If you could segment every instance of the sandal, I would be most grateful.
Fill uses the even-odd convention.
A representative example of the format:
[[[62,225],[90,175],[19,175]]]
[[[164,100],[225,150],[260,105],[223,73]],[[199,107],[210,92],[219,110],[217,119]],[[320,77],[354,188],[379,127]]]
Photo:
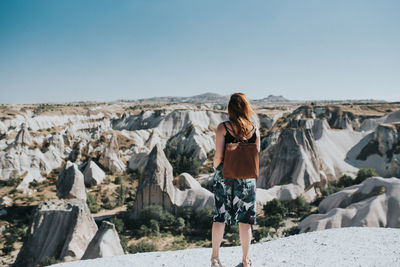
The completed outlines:
[[[244,263],[246,263],[248,267],[251,267],[252,266],[252,262],[251,259],[247,258],[245,262],[245,260],[242,260],[242,264],[244,267]]]
[[[212,257],[211,260],[211,267],[225,267],[220,261],[218,257]]]

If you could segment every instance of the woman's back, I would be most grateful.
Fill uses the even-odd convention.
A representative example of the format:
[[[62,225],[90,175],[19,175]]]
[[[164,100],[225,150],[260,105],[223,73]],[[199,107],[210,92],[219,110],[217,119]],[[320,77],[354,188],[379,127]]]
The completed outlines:
[[[225,144],[234,142],[234,136],[237,131],[234,131],[234,127],[233,129],[232,124],[230,121],[224,121],[223,124],[225,128],[226,132],[225,137]],[[253,133],[250,138],[246,138],[248,141],[248,143],[255,143],[256,141],[256,137],[257,137],[254,125],[253,124],[253,128],[250,130],[249,137],[252,132],[254,132]],[[228,128],[226,124],[230,124],[230,128]],[[231,132],[232,130],[233,134]]]

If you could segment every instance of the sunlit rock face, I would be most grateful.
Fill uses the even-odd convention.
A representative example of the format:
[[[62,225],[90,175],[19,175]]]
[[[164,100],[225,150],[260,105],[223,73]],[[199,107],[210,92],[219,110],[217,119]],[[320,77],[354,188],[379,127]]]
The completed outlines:
[[[84,176],[80,171],[75,163],[68,161],[62,168],[58,179],[56,183],[57,195],[60,199],[66,199],[77,198],[86,201],[86,191],[84,181]]]
[[[171,165],[168,161],[160,145],[155,145],[148,157],[144,171],[140,180],[133,212],[134,217],[138,216],[143,209],[151,205],[161,205],[164,209],[173,213],[177,213],[177,208],[184,206],[191,206],[196,210],[200,209],[206,206],[211,206],[213,203],[212,193],[201,187],[199,183],[188,174],[184,175],[185,184],[190,185],[189,187],[181,187],[179,183],[173,182],[174,179]]]
[[[300,119],[294,118],[281,131],[279,135],[278,141],[261,152],[260,163],[260,176],[257,181],[257,186],[262,189],[259,194],[273,195],[282,200],[294,199],[299,195],[303,195],[307,201],[312,201],[318,194],[319,188],[328,182],[336,179],[346,173],[354,174],[359,170],[345,161],[346,155],[350,148],[358,142],[367,133],[360,133],[349,128],[342,130],[331,129],[326,119]]]
[[[23,123],[20,130],[17,135],[14,142],[14,145],[19,146],[17,145],[27,146],[31,145],[32,141],[32,138],[29,132],[27,125],[24,123]]]
[[[85,185],[90,186],[88,187],[93,186],[101,184],[105,177],[105,173],[94,161],[90,160],[89,160],[86,165],[83,172]]]
[[[69,261],[81,259],[90,242],[97,232],[97,226],[90,213],[85,201],[78,199],[71,199],[69,200],[52,200],[40,203],[28,231],[28,236],[21,249],[13,266],[35,266],[47,257],[54,257],[63,261]]]
[[[356,166],[360,168],[374,168],[378,173],[380,175],[384,177],[400,177],[400,123],[398,122],[387,124],[380,124],[375,131],[367,136],[356,146],[348,153],[349,160]]]
[[[330,195],[321,202],[318,208],[319,214],[312,214],[302,220],[298,227],[304,232],[333,228],[358,226],[379,227],[387,227],[400,228],[400,178],[369,177],[360,184],[347,187],[340,191]]]
[[[54,136],[43,139],[41,147],[37,144],[38,140],[34,139],[31,135],[25,123],[23,123],[13,142],[5,146],[3,150],[0,153],[0,179],[4,181],[21,178],[21,181],[17,187],[17,189],[22,191],[25,195],[34,193],[29,188],[29,183],[34,181],[41,182],[45,180],[44,174],[48,174],[55,168],[59,167],[62,163],[63,151],[63,143],[61,149],[59,136]]]
[[[102,224],[89,244],[83,256],[82,255],[82,260],[89,259],[122,255],[124,254],[123,248],[122,248],[118,234],[115,228],[114,224],[107,221],[102,221]]]
[[[105,167],[113,172],[118,173],[124,172],[126,169],[125,163],[121,160],[117,137],[117,135],[113,134],[110,140],[108,145],[105,149],[103,154],[101,156],[99,162]]]

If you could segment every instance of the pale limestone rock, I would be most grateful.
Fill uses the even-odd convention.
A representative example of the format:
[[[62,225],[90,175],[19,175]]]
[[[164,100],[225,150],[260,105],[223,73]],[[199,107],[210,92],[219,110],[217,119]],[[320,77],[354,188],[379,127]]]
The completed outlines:
[[[32,142],[32,138],[29,132],[27,125],[24,122],[21,126],[21,128],[16,137],[14,143],[16,145],[22,145],[29,146]]]
[[[385,123],[389,124],[395,122],[400,122],[400,110],[398,110],[391,113],[381,117],[377,118],[369,118],[363,121],[362,126],[361,124],[360,130],[364,131],[368,131],[375,130],[380,124]]]
[[[21,266],[26,267],[35,266],[47,257],[54,257],[63,261],[69,261],[81,259],[89,243],[95,235],[97,230],[97,226],[90,213],[85,201],[78,199],[72,199],[68,200],[51,200],[40,203],[28,231],[28,236],[21,249],[13,266]]]
[[[82,255],[82,260],[89,259],[122,255],[124,254],[123,248],[122,248],[118,234],[115,228],[114,224],[106,221],[103,221],[95,236],[93,238],[89,244],[83,256]]]
[[[375,227],[387,227],[400,228],[400,179],[396,178],[369,177],[360,184],[347,187],[340,191],[330,195],[321,202],[318,209],[320,214],[312,214],[305,218],[299,225],[301,232],[305,232],[331,228],[362,226]]]
[[[84,177],[84,181],[87,186],[92,186],[101,184],[103,180],[105,177],[105,173],[95,162],[90,159],[87,163],[85,168],[83,172]]]
[[[346,161],[346,157],[349,150],[367,134],[354,131],[349,128],[342,130],[332,130],[325,119],[292,119],[279,135],[278,141],[268,147],[260,153],[260,175],[257,182],[257,187],[268,190],[273,187],[277,187],[268,192],[262,191],[262,194],[266,194],[266,197],[260,196],[260,199],[269,199],[274,196],[281,200],[293,199],[301,195],[308,201],[314,200],[318,195],[318,190],[328,182],[336,179],[345,174],[353,175],[359,170]]]
[[[320,181],[320,175],[319,170],[322,169],[322,163],[316,147],[312,130],[307,125],[307,128],[285,128],[280,135],[278,143],[272,147],[266,158],[262,156],[262,160],[266,161],[265,168],[260,170],[260,176],[257,181],[257,186],[266,189],[270,188],[276,185],[292,184],[300,185],[304,189],[308,189]],[[260,165],[264,164],[260,161]]]
[[[60,172],[59,177],[56,184],[57,191],[57,195],[60,199],[64,199],[77,198],[86,201],[86,192],[84,182],[84,178],[83,174],[79,171],[78,166],[74,163],[68,161],[62,168]]]
[[[124,172],[126,168],[125,164],[122,161],[119,154],[119,150],[117,136],[115,133],[113,133],[109,142],[109,143],[104,152],[101,156],[99,162],[105,167],[112,171],[117,173]]]
[[[378,174],[384,177],[400,177],[400,152],[399,148],[400,142],[400,122],[394,122],[390,124],[385,123],[378,126],[374,132],[367,136],[356,145],[352,149],[348,154],[348,158],[357,168],[374,168]]]
[[[148,157],[151,151],[149,150],[145,147],[141,147],[141,149],[135,147],[130,159],[129,158],[128,164],[128,168],[133,171],[141,169],[139,170],[143,171],[144,167],[146,166]]]
[[[169,139],[166,145],[167,147],[171,145],[177,149],[176,153],[189,155],[200,160],[201,161],[205,161],[207,158],[207,153],[214,149],[215,149],[215,141],[214,143],[215,135],[215,131],[210,131],[202,132],[200,128],[192,124],[190,124],[179,133],[173,137]]]
[[[151,205],[160,205],[165,209],[173,213],[177,213],[177,208],[184,206],[192,206],[196,211],[206,206],[212,206],[213,202],[213,197],[212,193],[201,187],[199,183],[192,177],[188,174],[183,174],[183,177],[177,178],[174,186],[172,167],[168,161],[160,145],[155,145],[149,156],[141,178],[140,178],[138,190],[133,212],[134,217],[138,216],[143,209]],[[186,184],[190,186],[190,188],[181,189],[178,181],[184,180]]]
[[[7,207],[12,206],[13,200],[7,196],[3,196],[2,198],[2,202],[1,204]]]
[[[133,115],[128,117],[124,116],[122,118],[112,121],[113,128],[120,130],[124,129],[133,131],[154,128],[158,128],[160,136],[164,138],[169,138],[177,134],[189,125],[187,124],[195,123],[201,131],[208,130],[215,130],[219,123],[227,119],[227,114],[222,112],[218,112],[203,110],[197,110],[177,109],[172,111],[156,110],[151,110],[143,111],[138,115]]]
[[[195,179],[188,173],[182,173],[173,179],[172,183],[173,182],[175,189],[178,189],[175,194],[175,197],[173,202],[175,206],[179,207],[183,207],[188,206],[194,207],[195,210],[198,210],[206,206],[213,206],[213,194],[207,190],[202,187],[199,182]]]

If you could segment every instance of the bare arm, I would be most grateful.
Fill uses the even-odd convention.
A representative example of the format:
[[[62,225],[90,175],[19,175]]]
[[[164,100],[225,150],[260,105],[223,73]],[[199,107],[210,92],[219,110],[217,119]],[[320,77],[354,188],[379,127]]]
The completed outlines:
[[[256,133],[257,137],[256,135],[256,141],[258,152],[260,152],[260,133],[258,128],[256,129]]]
[[[217,128],[216,131],[216,147],[214,156],[213,160],[213,164],[214,168],[217,168],[223,159],[224,145],[225,147],[224,135],[225,131],[224,127],[222,123],[220,123]]]

